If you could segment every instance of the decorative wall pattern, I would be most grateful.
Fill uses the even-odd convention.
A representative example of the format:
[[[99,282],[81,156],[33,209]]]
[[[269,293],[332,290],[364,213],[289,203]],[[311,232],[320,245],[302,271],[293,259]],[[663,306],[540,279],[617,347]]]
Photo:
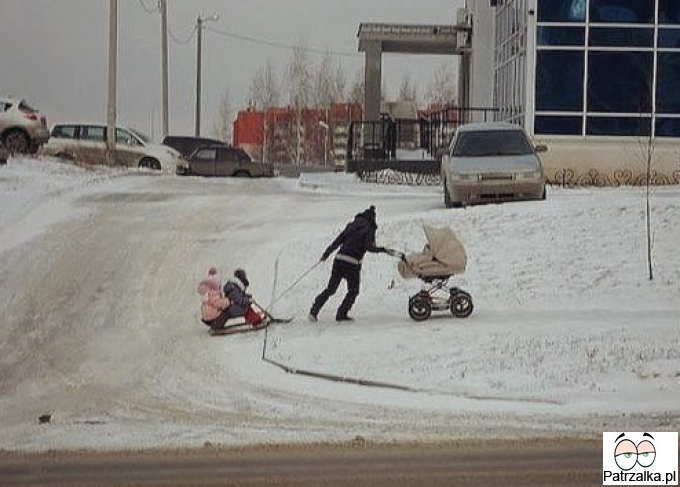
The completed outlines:
[[[577,173],[574,169],[566,169],[557,170],[553,175],[548,177],[548,183],[565,187],[608,187],[631,186],[642,186],[646,184],[646,174],[635,174],[630,170],[617,170],[612,173],[602,172],[596,169],[591,169],[585,172]],[[364,182],[383,184],[415,186],[438,186],[442,184],[440,175],[429,172],[425,173],[411,171],[407,172],[387,169],[383,170],[366,170],[358,171],[359,178]],[[680,185],[680,168],[669,174],[658,172],[654,170],[650,171],[650,183],[655,186]]]
[[[415,186],[437,186],[442,184],[440,174],[409,172],[403,172],[391,170],[383,170],[381,171],[363,171],[359,173],[360,179],[364,182],[368,182],[382,184],[402,185]]]
[[[646,174],[638,172],[634,174],[632,170],[616,170],[612,172],[602,172],[596,169],[590,169],[584,172],[577,172],[570,168],[556,170],[552,176],[547,178],[550,183],[565,187],[586,186],[605,187],[609,186],[613,187],[624,186],[641,186],[646,184]],[[649,175],[651,184],[659,186],[668,185],[680,185],[680,169],[676,169],[671,173],[664,173],[651,170]]]

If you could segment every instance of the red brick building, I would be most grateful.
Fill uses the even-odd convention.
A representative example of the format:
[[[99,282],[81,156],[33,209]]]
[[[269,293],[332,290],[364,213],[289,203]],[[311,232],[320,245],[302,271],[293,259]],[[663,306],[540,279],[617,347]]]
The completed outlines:
[[[271,108],[264,111],[250,109],[239,111],[233,126],[233,144],[245,148],[253,157],[276,163],[306,165],[324,165],[333,166],[343,164],[347,147],[347,138],[350,122],[362,120],[362,110],[360,104],[338,103],[326,108],[312,108],[297,110],[289,107],[281,108]]]

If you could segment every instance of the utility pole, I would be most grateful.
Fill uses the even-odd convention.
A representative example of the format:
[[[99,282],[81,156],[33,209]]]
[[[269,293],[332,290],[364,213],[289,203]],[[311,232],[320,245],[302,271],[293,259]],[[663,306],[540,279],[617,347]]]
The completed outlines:
[[[109,47],[108,86],[107,117],[107,144],[109,163],[115,163],[116,125],[116,88],[117,66],[117,0],[110,0],[109,15]]]
[[[324,166],[328,166],[328,145],[329,131],[330,127],[327,123],[323,121],[319,121],[318,124],[320,126],[324,129]]]
[[[197,18],[197,53],[196,76],[196,95],[195,118],[195,136],[199,138],[200,134],[201,98],[201,68],[202,40],[202,28],[203,20],[200,15]]]
[[[202,39],[203,23],[207,21],[215,21],[219,20],[219,16],[215,15],[205,18],[199,15],[197,18],[197,46],[196,91],[195,129],[195,136],[200,137],[201,98],[201,75]]]
[[[159,4],[161,16],[162,44],[162,136],[164,137],[169,134],[169,111],[168,98],[169,94],[168,85],[168,38],[167,15],[167,5],[166,0],[159,0]]]

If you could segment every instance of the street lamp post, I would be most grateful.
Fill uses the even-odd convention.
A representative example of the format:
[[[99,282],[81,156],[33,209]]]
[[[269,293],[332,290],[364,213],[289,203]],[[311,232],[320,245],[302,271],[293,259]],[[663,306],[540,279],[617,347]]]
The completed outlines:
[[[201,99],[201,75],[202,67],[201,69],[202,47],[202,37],[203,23],[207,21],[215,21],[219,20],[219,16],[216,14],[210,17],[203,17],[199,15],[197,18],[197,53],[196,76],[196,99],[195,122],[195,135],[196,137],[200,136]]]
[[[327,167],[328,165],[328,147],[329,129],[329,125],[323,121],[319,121],[318,124],[323,128],[325,132],[324,143],[324,166]]]

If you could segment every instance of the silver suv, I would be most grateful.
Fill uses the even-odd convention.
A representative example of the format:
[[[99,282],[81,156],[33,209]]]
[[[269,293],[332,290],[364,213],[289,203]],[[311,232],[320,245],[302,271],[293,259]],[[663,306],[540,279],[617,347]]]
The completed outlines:
[[[6,98],[0,98],[0,139],[10,153],[35,153],[41,145],[49,139],[49,132],[46,117],[37,110],[29,106],[25,100]]]

